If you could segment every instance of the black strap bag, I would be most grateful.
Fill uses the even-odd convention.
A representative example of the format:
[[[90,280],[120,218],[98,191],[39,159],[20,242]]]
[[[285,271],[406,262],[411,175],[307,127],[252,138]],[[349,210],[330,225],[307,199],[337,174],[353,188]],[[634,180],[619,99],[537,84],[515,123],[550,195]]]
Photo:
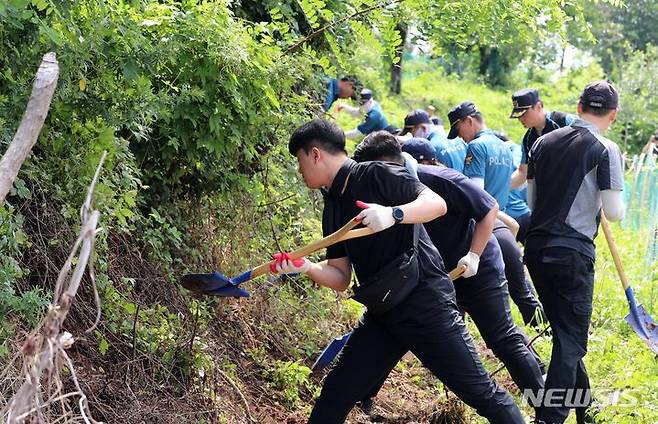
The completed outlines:
[[[416,287],[419,283],[418,242],[421,224],[414,224],[413,235],[413,246],[392,261],[372,276],[356,285],[353,289],[353,299],[366,306],[369,312],[378,315],[385,313],[401,303]]]

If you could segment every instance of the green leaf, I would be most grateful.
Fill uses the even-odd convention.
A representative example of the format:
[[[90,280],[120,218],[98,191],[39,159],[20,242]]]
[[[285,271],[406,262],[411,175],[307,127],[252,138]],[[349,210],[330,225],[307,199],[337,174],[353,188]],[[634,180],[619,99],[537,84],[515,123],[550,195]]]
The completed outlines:
[[[105,356],[109,348],[109,344],[107,340],[104,337],[100,340],[99,345],[99,351],[101,354],[101,355]]]

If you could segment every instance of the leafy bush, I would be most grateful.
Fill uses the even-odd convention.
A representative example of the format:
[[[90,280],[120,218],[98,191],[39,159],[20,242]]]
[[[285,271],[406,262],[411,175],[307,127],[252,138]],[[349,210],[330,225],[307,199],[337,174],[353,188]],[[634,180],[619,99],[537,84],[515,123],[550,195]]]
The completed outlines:
[[[300,389],[304,389],[314,391],[318,389],[310,382],[309,378],[311,371],[308,367],[296,362],[278,360],[269,371],[271,375],[273,387],[277,390],[281,399],[288,408],[294,408],[298,406],[300,400],[299,393]]]
[[[644,52],[627,50],[628,59],[620,65],[619,75],[616,82],[620,93],[620,111],[618,115],[618,120],[614,127],[614,132],[616,139],[623,143],[624,147],[636,153],[640,151],[658,127],[658,83],[655,77],[658,72],[658,47],[649,45]]]
[[[17,122],[17,105],[24,101],[35,64],[45,49],[57,50],[61,68],[59,85],[41,145],[47,156],[74,158],[78,168],[81,159],[91,169],[101,150],[128,145],[134,158],[123,156],[121,165],[139,169],[142,182],[149,186],[148,197],[159,201],[182,195],[195,196],[231,187],[240,174],[251,175],[260,168],[260,160],[294,124],[307,114],[308,89],[315,85],[309,64],[302,59],[284,55],[277,46],[260,42],[260,28],[241,23],[233,18],[225,5],[214,3],[181,6],[177,2],[151,3],[135,6],[119,1],[104,2],[86,1],[82,5],[57,7],[44,1],[42,12],[26,7],[20,15],[0,16],[1,23],[21,28],[22,37],[11,37],[8,29],[2,32],[8,36],[0,50],[12,55],[0,58],[4,66],[5,83],[0,86],[7,95],[0,100],[1,116],[7,122]],[[94,149],[93,158],[82,152]],[[70,169],[62,166],[61,173],[70,174]]]

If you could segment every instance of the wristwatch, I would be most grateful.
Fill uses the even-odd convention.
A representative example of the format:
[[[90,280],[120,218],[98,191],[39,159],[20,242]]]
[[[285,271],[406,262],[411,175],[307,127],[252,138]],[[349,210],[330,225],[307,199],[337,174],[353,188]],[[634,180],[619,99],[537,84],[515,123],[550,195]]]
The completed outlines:
[[[392,215],[396,224],[400,223],[404,218],[404,214],[403,210],[398,207],[393,207],[392,210]]]

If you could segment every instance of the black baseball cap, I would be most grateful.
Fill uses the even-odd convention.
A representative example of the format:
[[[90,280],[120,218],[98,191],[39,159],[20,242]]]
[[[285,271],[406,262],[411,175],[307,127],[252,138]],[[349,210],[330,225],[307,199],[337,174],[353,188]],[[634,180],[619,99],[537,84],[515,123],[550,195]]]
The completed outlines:
[[[516,92],[512,95],[513,109],[510,115],[510,119],[519,118],[522,116],[532,107],[540,101],[539,92],[535,89],[530,88],[526,88]]]
[[[404,122],[404,127],[400,135],[404,135],[412,130],[414,126],[419,125],[424,123],[431,124],[430,115],[424,110],[420,109],[416,109],[411,112],[405,117]]]
[[[418,161],[423,160],[431,160],[436,159],[436,152],[434,148],[427,139],[423,138],[414,137],[407,140],[403,143],[401,147],[402,151],[409,154]]]
[[[450,123],[450,130],[448,135],[448,139],[453,139],[458,136],[457,125],[459,121],[465,118],[476,114],[478,111],[473,102],[469,101],[459,104],[449,111],[448,115],[448,119]]]
[[[618,108],[618,95],[617,91],[613,85],[606,81],[596,81],[587,85],[580,96],[580,103],[592,108],[606,109],[610,110]]]
[[[368,100],[372,99],[372,91],[369,89],[365,88],[361,90],[359,99],[359,103],[361,104],[365,104]]]

